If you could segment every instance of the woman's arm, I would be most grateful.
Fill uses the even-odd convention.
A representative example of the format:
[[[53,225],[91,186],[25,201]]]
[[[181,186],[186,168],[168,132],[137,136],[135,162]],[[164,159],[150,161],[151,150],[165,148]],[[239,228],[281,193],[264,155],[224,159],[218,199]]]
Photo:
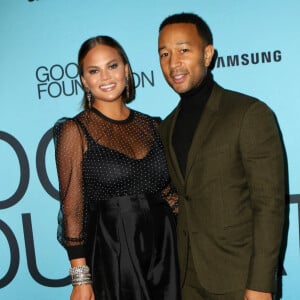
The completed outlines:
[[[70,272],[73,288],[71,296],[71,300],[94,300],[94,295],[91,283],[91,277],[89,269],[86,265],[85,252],[85,247],[87,236],[87,225],[88,219],[86,205],[83,194],[82,185],[82,160],[85,147],[85,139],[80,127],[74,120],[68,119],[58,121],[53,130],[54,136],[56,162],[59,181],[60,201],[59,225],[58,230],[58,240],[67,250],[71,265]]]

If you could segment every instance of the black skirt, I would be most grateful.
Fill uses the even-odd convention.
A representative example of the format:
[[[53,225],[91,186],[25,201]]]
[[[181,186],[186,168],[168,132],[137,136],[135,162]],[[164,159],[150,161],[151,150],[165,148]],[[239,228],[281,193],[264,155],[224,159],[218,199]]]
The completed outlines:
[[[180,288],[177,258],[176,231],[175,219],[167,202],[158,195],[139,194],[132,196],[115,197],[105,201],[99,201],[97,225],[90,261],[92,272],[93,284],[96,300],[179,300],[179,292]]]

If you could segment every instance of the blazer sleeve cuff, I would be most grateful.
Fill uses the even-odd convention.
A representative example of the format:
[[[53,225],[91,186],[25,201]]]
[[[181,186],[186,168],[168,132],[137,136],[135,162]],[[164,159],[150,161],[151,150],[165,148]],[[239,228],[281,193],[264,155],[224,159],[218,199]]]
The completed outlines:
[[[246,288],[252,290],[269,293],[273,293],[276,291],[277,269],[277,265],[269,262],[271,261],[266,257],[262,256],[260,257],[256,257],[252,262],[250,266],[249,274]]]

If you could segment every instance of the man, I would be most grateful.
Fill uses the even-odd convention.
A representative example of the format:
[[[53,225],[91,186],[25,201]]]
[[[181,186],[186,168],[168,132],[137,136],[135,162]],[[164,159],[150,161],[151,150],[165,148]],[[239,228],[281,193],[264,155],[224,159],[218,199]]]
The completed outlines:
[[[161,125],[161,135],[165,147],[172,180],[179,193],[178,246],[183,300],[243,300],[270,300],[274,291],[275,274],[281,241],[284,213],[284,166],[281,140],[272,111],[264,103],[251,97],[224,89],[215,83],[209,70],[214,54],[212,33],[206,23],[197,15],[184,13],[170,16],[161,23],[159,34],[159,48],[160,64],[166,81],[181,98],[180,103]]]

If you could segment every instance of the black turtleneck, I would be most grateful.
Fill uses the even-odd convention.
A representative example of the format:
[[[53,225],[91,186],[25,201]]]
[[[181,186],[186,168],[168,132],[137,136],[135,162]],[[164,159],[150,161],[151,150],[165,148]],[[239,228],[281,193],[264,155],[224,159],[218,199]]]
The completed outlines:
[[[181,98],[179,105],[180,109],[176,122],[173,134],[172,140],[174,148],[181,171],[184,177],[186,166],[188,153],[190,148],[195,130],[197,126],[206,103],[212,91],[213,85],[214,83],[212,75],[209,71],[207,75],[199,86],[185,93],[180,94]]]

